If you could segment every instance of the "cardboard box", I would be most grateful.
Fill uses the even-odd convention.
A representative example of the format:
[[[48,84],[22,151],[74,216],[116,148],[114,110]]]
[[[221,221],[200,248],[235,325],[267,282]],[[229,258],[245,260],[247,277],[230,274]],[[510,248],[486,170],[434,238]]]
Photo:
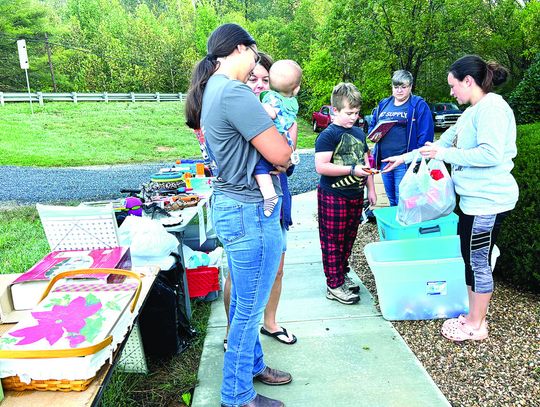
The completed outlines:
[[[13,306],[15,310],[23,310],[32,309],[38,302],[42,294],[48,285],[50,280],[57,274],[64,271],[95,268],[122,268],[129,269],[131,266],[128,247],[114,247],[106,249],[80,250],[70,250],[54,251],[48,254],[27,271],[14,281],[11,286],[10,291]],[[80,278],[101,279],[106,280],[108,275],[103,273],[103,275],[79,276]]]
[[[15,323],[19,321],[21,317],[22,317],[30,311],[16,311],[13,307],[13,305],[10,292],[9,287],[13,281],[23,274],[0,274],[0,324],[11,323]]]

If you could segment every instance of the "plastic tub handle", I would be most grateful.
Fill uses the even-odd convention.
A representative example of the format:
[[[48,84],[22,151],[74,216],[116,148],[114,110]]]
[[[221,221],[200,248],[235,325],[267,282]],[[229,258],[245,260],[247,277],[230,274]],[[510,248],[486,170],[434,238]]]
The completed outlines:
[[[420,227],[419,229],[419,233],[422,234],[436,233],[441,231],[439,225],[435,225],[437,226],[427,227]]]

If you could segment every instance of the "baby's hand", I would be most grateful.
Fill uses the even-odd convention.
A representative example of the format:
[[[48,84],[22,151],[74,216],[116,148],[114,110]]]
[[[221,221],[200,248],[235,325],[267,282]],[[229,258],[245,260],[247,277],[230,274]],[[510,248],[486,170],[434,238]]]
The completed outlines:
[[[289,162],[290,163],[286,166],[274,165],[275,171],[270,171],[270,174],[273,175],[277,175],[280,173],[285,173],[290,166],[292,164]]]

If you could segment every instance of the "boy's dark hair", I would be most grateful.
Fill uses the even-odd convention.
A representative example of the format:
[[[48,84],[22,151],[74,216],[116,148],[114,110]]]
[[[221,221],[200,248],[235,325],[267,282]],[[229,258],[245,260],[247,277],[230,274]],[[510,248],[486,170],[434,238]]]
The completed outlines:
[[[211,76],[219,66],[217,58],[229,56],[239,44],[249,46],[256,43],[249,33],[240,26],[236,24],[224,24],[215,29],[210,36],[207,42],[207,55],[196,65],[192,75],[191,83],[186,102],[185,108],[186,124],[193,129],[200,129],[200,117],[204,90],[208,81]]]
[[[354,84],[350,83],[341,82],[333,88],[331,99],[331,105],[339,111],[345,107],[345,101],[347,101],[350,108],[361,108],[361,95],[358,89]]]

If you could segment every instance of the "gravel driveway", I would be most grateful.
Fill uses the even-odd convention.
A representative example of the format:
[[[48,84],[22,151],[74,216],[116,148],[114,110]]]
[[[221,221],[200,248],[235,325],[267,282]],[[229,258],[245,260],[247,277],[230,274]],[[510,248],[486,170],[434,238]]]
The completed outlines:
[[[48,168],[0,166],[0,202],[1,206],[69,201],[87,201],[111,199],[120,197],[120,189],[137,189],[142,184],[150,180],[150,176],[161,168],[171,165],[171,163],[155,163],[149,164],[103,166],[68,168]],[[318,179],[314,166],[314,155],[310,152],[300,153],[301,161],[295,170],[295,174],[289,178],[290,188],[293,195],[309,191],[315,189]]]

